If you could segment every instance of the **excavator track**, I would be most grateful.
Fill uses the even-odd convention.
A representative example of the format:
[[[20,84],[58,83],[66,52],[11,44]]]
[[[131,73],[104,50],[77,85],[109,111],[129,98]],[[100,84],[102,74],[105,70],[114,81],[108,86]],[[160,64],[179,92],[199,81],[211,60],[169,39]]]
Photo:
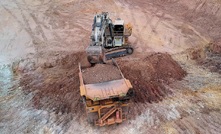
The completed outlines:
[[[117,47],[109,49],[107,49],[105,50],[105,54],[106,60],[109,60],[113,58],[124,57],[122,56],[131,55],[133,52],[133,47],[129,45],[127,46]]]

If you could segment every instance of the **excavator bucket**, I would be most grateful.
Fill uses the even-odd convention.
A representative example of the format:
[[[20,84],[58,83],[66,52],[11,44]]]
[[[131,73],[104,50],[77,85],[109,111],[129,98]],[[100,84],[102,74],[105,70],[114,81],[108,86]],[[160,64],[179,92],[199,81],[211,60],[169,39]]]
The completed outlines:
[[[87,54],[87,58],[90,63],[92,64],[101,63],[105,63],[106,59],[104,50],[102,46],[89,46],[86,50]]]

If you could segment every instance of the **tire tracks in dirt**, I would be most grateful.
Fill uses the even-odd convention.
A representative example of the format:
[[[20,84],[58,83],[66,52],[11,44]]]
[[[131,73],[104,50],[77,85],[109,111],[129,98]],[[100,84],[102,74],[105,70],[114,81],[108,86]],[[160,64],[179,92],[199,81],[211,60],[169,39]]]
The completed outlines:
[[[139,40],[142,46],[143,45],[145,41],[144,41],[143,37],[142,39],[142,34],[146,32],[144,31],[148,29],[147,28],[149,25],[151,29],[147,36],[147,40],[146,38],[145,40],[150,41],[153,34],[156,33],[157,35],[156,30],[157,28],[162,21],[162,17],[163,19],[165,15],[165,13],[163,13],[160,15],[157,14],[160,12],[159,8],[155,8],[157,9],[151,10],[150,9],[151,15],[150,19],[147,15],[143,16],[145,17],[145,21],[146,21],[144,25],[141,29],[142,30],[137,30],[139,29],[135,28],[137,35],[133,33],[133,36],[136,37],[135,42],[134,40],[134,44],[138,44]],[[132,10],[127,10],[131,12],[129,13],[132,17],[133,22],[134,20],[135,26],[136,27],[140,27],[136,20],[137,19],[133,16],[136,16]],[[149,9],[139,9],[141,13],[149,12],[147,10]],[[156,18],[158,19],[155,24],[151,24]],[[143,3],[143,5],[148,4],[148,2],[144,2],[146,3]],[[129,5],[128,2],[127,4]],[[144,46],[146,47],[148,46]],[[149,48],[145,48],[147,49]],[[144,48],[143,50],[145,50]]]
[[[43,23],[39,21],[35,15],[31,12],[29,13],[28,13],[32,18],[37,26],[36,28],[38,28],[35,30],[39,30],[42,37],[45,43],[47,43],[48,40],[40,24],[41,24]],[[31,11],[31,10],[25,1],[26,0],[22,0],[25,5],[25,7],[29,10],[27,11]],[[22,10],[20,6],[19,8],[21,11],[22,13]],[[26,25],[27,24],[29,23],[26,21]],[[17,6],[19,6],[18,3],[17,4],[16,2]],[[23,12],[22,15],[23,16],[24,16]],[[27,19],[25,17],[25,20],[27,20]],[[29,29],[31,29],[30,27]]]
[[[17,21],[19,25],[20,23],[20,25],[29,35],[34,41],[35,37],[33,34],[32,29],[31,31],[30,27],[26,27],[25,24],[22,23],[17,17],[18,16],[16,16],[7,8],[3,5],[1,5],[5,10],[6,11],[16,20],[16,23]]]

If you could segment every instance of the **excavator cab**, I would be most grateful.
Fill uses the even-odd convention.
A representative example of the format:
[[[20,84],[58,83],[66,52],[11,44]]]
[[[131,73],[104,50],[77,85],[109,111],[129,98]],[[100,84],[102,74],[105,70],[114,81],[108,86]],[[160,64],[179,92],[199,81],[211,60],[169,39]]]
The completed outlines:
[[[119,17],[116,21],[115,19],[114,26],[114,35],[119,36],[123,36],[124,34],[124,20],[121,20]]]
[[[118,18],[117,21],[116,19],[113,27],[114,31],[113,29],[114,33],[114,45],[115,47],[119,47],[123,45],[124,43],[123,37],[124,35],[124,21]]]

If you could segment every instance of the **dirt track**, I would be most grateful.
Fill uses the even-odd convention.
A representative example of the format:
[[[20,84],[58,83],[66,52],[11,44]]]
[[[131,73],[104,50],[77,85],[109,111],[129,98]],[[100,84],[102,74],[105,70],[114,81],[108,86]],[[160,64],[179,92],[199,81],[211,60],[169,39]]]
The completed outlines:
[[[221,133],[221,87],[220,48],[221,18],[220,1],[216,0],[205,1],[201,0],[194,1],[170,0],[100,0],[89,1],[83,0],[13,0],[9,1],[0,1],[0,69],[0,133],[124,133],[148,133],[153,134],[166,133],[187,133],[204,134],[208,133],[217,134]],[[81,62],[83,66],[87,66],[84,50],[88,46],[93,14],[103,11],[109,11],[112,18],[120,17],[133,25],[133,34],[130,40],[136,51],[133,55],[116,59],[125,77],[131,80],[136,92],[130,111],[130,119],[122,124],[99,128],[87,123],[79,92],[78,63]]]

